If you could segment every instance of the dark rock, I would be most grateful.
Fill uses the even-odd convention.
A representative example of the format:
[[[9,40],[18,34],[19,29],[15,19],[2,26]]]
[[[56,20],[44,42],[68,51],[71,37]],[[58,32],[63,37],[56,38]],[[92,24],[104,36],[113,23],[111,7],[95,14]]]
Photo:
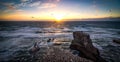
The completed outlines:
[[[120,44],[120,39],[114,39],[113,42]]]
[[[42,33],[42,31],[37,31],[34,33]]]
[[[47,42],[51,42],[51,39],[48,39]]]
[[[29,50],[29,53],[34,54],[38,51],[40,50],[40,48],[37,43],[38,42],[36,42],[33,47]]]
[[[72,42],[70,46],[71,49],[78,50],[79,52],[79,56],[82,57],[89,59],[95,62],[107,62],[105,60],[101,58],[99,53],[98,49],[93,46],[92,43],[92,42],[89,35],[81,31],[75,31],[77,32],[73,32],[73,34],[74,40]]]
[[[52,45],[62,45],[62,43],[55,43]]]
[[[46,41],[48,42],[53,42],[54,38],[51,38]]]

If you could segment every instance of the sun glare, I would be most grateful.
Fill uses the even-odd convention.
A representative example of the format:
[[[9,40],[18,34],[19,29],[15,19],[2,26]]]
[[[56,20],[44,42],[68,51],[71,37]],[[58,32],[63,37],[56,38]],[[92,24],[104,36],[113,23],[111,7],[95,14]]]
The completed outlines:
[[[60,20],[64,17],[61,15],[57,15],[55,16],[56,20]]]
[[[59,22],[63,19],[64,15],[65,14],[54,14],[54,17],[57,22]]]

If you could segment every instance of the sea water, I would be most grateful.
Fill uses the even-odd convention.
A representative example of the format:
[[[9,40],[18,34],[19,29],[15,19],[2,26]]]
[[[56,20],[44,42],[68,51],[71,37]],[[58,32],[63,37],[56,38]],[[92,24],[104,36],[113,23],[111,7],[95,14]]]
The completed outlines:
[[[72,39],[73,39],[73,34],[71,34],[75,31],[81,31],[85,32],[89,34],[92,40],[94,46],[99,49],[101,56],[105,59],[110,62],[120,62],[120,44],[117,44],[111,41],[115,38],[120,38],[120,21],[77,21],[63,22],[59,23],[55,22],[50,22],[32,21],[1,21],[0,24],[0,61],[8,61],[16,57],[19,57],[19,55],[26,56],[28,56],[26,52],[27,52],[29,48],[31,48],[34,44],[36,42],[41,42],[46,43],[47,39],[54,39],[54,45],[59,45],[64,49],[68,49],[68,48],[70,44]],[[44,47],[44,44],[43,45]]]

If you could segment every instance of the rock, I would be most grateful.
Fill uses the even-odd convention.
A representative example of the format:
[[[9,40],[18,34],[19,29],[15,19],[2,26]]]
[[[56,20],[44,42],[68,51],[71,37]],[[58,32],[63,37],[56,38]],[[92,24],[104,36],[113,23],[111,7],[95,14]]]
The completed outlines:
[[[48,39],[47,42],[51,42],[51,39]]]
[[[92,62],[94,61],[88,60],[88,59],[77,56],[76,56],[71,53],[64,50],[60,50],[62,49],[56,47],[52,47],[51,49],[50,47],[44,56],[44,59],[40,59],[43,60],[38,62]],[[48,55],[48,53],[49,53],[49,54]]]
[[[72,49],[79,51],[79,56],[82,57],[89,59],[95,62],[107,62],[105,60],[101,58],[99,53],[98,49],[93,46],[92,43],[92,42],[89,35],[81,31],[75,31],[77,32],[73,32],[73,37],[74,39],[71,44],[70,47]]]
[[[34,54],[41,49],[39,47],[36,41],[34,45],[29,51],[29,53]]]
[[[24,57],[21,52],[20,56],[21,57],[17,56],[19,57],[14,58],[14,60],[8,61],[6,62],[94,62],[88,59],[77,56],[72,54],[72,53],[65,50],[60,49],[62,48],[54,47],[50,47],[49,49],[45,49],[43,53],[42,49],[41,49],[33,56],[34,55],[25,56]],[[22,55],[22,58],[21,56]]]
[[[114,39],[113,42],[120,44],[120,39]]]
[[[48,43],[46,44],[43,42],[35,42],[35,43],[29,51],[29,53],[34,54],[40,50],[40,45],[41,45],[45,44],[47,48],[47,46],[48,44],[48,46],[52,44],[53,43],[49,43],[51,42],[55,39],[53,37],[52,39],[48,39],[47,42]]]

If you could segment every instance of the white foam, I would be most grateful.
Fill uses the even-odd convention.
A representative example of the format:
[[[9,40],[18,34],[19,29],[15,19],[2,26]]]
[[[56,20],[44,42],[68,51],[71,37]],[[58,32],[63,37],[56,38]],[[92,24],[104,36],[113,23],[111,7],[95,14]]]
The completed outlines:
[[[93,43],[93,47],[94,46],[100,50],[103,50],[103,48],[99,45],[95,43]]]
[[[74,27],[73,31],[90,31],[88,29],[81,27]]]

